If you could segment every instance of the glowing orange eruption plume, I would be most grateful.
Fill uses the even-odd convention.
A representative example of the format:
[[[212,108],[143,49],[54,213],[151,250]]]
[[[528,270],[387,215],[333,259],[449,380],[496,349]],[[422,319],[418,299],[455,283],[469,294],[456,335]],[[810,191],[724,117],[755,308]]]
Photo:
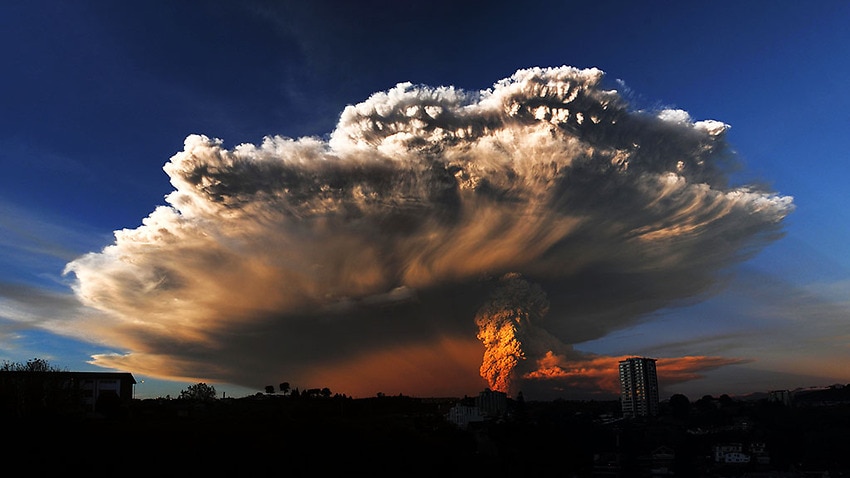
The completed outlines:
[[[479,310],[474,319],[479,328],[477,337],[486,346],[480,371],[481,375],[488,383],[491,389],[512,395],[517,391],[513,389],[517,375],[517,367],[526,357],[523,347],[533,323],[543,317],[548,311],[549,305],[547,297],[541,288],[524,280],[519,274],[507,274],[502,279],[502,286],[495,291],[490,301]]]

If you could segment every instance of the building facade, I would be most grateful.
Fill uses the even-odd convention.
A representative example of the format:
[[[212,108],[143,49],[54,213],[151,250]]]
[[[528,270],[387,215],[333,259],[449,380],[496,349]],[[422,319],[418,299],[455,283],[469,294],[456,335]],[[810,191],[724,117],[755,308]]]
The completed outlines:
[[[657,416],[659,405],[659,391],[655,359],[639,357],[641,358],[630,358],[619,362],[619,377],[621,392],[621,404],[623,415],[627,417],[650,416]]]
[[[0,375],[0,416],[24,416],[46,412],[57,413],[113,411],[130,403],[133,398],[133,388],[136,382],[132,374],[121,372],[13,371],[2,371]]]
[[[470,423],[479,423],[484,421],[484,417],[480,413],[478,407],[459,404],[455,404],[448,412],[445,416],[448,421],[463,429],[467,429]]]
[[[773,390],[769,392],[768,397],[768,401],[772,403],[780,403],[786,406],[791,406],[792,402],[792,396],[790,390]]]
[[[476,407],[481,411],[482,415],[489,417],[498,417],[504,415],[507,410],[507,394],[503,392],[493,391],[489,389],[486,389],[478,394],[475,400]]]
[[[75,385],[81,392],[82,401],[88,411],[93,411],[97,410],[98,401],[102,401],[106,398],[126,403],[133,398],[133,387],[137,383],[132,374],[120,372],[68,372]]]

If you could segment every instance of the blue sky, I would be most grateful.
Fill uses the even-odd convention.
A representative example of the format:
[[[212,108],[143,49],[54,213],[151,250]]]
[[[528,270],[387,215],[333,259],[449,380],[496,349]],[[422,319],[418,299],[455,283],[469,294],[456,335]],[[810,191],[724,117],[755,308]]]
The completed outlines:
[[[478,92],[522,69],[570,66],[604,71],[603,87],[613,89],[636,111],[685,110],[693,121],[718,120],[731,126],[725,136],[741,167],[728,178],[734,184],[752,183],[793,200],[794,208],[782,221],[783,237],[758,245],[756,256],[722,269],[730,275],[690,296],[681,296],[569,343],[575,352],[609,356],[710,357],[726,359],[694,371],[695,376],[666,384],[665,393],[682,392],[694,397],[850,382],[850,372],[840,366],[850,352],[848,231],[846,131],[850,125],[850,97],[845,90],[850,70],[850,5],[840,1],[800,2],[393,2],[7,2],[0,7],[0,54],[5,72],[0,77],[0,166],[0,359],[20,362],[37,356],[74,371],[121,364],[145,383],[137,386],[139,396],[176,396],[185,385],[207,380],[233,396],[262,390],[263,385],[288,381],[303,388],[323,386],[348,394],[344,366],[322,368],[321,340],[311,339],[297,359],[283,353],[278,360],[301,364],[297,372],[278,363],[237,383],[233,372],[221,373],[227,360],[252,368],[250,338],[264,329],[226,328],[227,313],[216,321],[217,340],[248,344],[227,359],[216,358],[218,349],[187,338],[168,344],[147,338],[154,330],[114,326],[147,319],[82,301],[74,286],[93,283],[62,272],[69,262],[115,243],[114,230],[137,230],[175,188],[162,168],[193,134],[220,139],[226,151],[246,142],[259,146],[267,135],[328,142],[344,110],[402,82]],[[427,343],[399,339],[391,344],[366,340],[376,352],[367,357],[345,342],[342,331],[330,328],[328,346],[349,350],[348,363],[377,364],[410,343],[405,361],[428,360]],[[433,393],[475,394],[482,385],[457,374]],[[207,367],[175,369],[129,358],[140,351],[165,361],[182,359]],[[455,325],[435,353],[467,357],[469,347],[453,341]],[[387,375],[377,379],[374,392],[409,393]],[[385,285],[384,293],[415,288],[410,282]],[[173,348],[203,348],[197,355],[174,355]],[[125,359],[90,363],[106,353]],[[324,334],[322,327],[304,327],[305,333]],[[572,396],[569,386],[558,386],[563,396]],[[422,335],[439,323],[416,329]],[[229,274],[224,265],[211,274]],[[558,292],[548,291],[554,307]],[[167,318],[155,323],[168,329]]]

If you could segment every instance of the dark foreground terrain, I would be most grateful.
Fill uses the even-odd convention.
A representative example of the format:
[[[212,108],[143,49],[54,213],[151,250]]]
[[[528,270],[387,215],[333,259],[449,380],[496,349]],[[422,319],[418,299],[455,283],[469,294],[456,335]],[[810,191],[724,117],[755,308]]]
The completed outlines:
[[[138,400],[108,413],[42,414],[31,417],[4,417],[2,437],[3,476],[261,476],[488,476],[639,477],[670,476],[693,477],[827,477],[850,476],[850,404],[826,402],[795,406],[707,397],[692,403],[683,397],[663,403],[660,416],[647,419],[624,419],[618,416],[618,402],[511,402],[505,415],[460,428],[444,419],[449,408],[464,400],[385,397],[354,399],[340,396],[304,399],[259,395],[252,397],[201,402],[185,400]],[[713,452],[718,445],[737,443],[752,456],[748,463],[718,463]]]

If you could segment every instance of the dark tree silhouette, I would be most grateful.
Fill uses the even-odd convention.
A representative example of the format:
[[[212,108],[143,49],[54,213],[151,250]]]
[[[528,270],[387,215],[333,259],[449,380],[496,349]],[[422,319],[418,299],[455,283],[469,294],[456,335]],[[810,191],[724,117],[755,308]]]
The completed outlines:
[[[273,385],[269,385],[265,386],[265,393],[268,394],[273,394],[275,393],[275,389]]]
[[[0,372],[4,371],[25,372],[59,372],[64,370],[57,367],[52,366],[46,359],[34,358],[29,360],[25,363],[5,361],[3,363],[0,367]]]
[[[280,383],[279,388],[280,392],[284,394],[285,395],[289,393],[290,391],[290,386],[289,382],[284,382]]]
[[[0,366],[0,414],[17,416],[21,417],[47,413],[74,411],[80,407],[80,394],[70,379],[65,375],[66,371],[52,365],[46,359],[34,358],[25,363],[5,361]]]
[[[181,399],[204,401],[209,401],[217,399],[217,393],[214,387],[201,382],[197,384],[190,386],[185,390],[182,390],[179,397]]]
[[[683,420],[687,418],[689,414],[691,405],[690,400],[684,394],[674,394],[669,398],[669,403],[672,415],[676,418]]]

